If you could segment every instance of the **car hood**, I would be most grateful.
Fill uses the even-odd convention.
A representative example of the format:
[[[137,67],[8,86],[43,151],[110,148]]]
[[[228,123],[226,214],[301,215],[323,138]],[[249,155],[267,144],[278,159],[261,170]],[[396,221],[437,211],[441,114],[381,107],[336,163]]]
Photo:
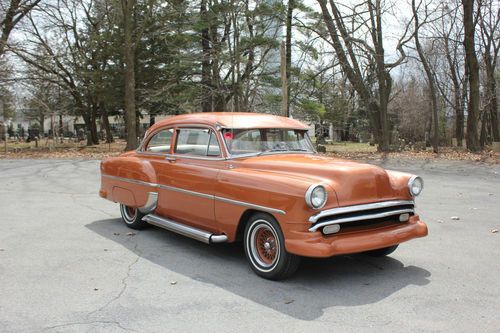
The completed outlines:
[[[247,168],[276,172],[284,175],[288,174],[299,175],[304,178],[308,178],[311,182],[325,183],[331,186],[335,192],[340,206],[396,199],[411,199],[406,184],[411,175],[393,171],[388,171],[373,165],[313,154],[275,154],[271,155],[262,155],[244,159],[240,166]]]

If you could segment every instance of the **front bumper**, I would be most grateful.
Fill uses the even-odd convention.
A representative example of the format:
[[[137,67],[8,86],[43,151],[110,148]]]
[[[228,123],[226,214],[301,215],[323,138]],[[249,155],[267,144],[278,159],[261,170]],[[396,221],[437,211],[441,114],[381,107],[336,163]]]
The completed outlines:
[[[413,215],[408,222],[379,228],[326,236],[319,231],[314,232],[306,231],[291,231],[287,236],[285,242],[285,247],[288,252],[298,255],[308,257],[330,257],[336,255],[362,252],[396,245],[414,238],[424,237],[429,233],[426,224],[420,220],[419,215]]]

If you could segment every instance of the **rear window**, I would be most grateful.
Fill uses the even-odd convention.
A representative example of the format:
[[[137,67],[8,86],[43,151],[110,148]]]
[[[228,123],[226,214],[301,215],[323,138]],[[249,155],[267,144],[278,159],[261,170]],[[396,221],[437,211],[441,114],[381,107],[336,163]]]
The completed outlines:
[[[167,130],[162,130],[155,134],[149,141],[147,145],[145,150],[149,152],[162,153],[166,154],[170,152],[171,143],[173,135],[173,129],[165,129]]]

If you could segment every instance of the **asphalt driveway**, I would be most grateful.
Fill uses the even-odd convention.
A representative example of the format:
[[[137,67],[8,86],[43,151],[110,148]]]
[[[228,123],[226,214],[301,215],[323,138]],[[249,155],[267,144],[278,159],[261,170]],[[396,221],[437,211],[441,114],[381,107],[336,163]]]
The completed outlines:
[[[375,259],[361,255],[344,256],[323,260],[305,260],[296,276],[284,282],[266,281],[253,274],[246,263],[242,247],[238,244],[206,245],[155,227],[139,232],[128,229],[120,222],[118,206],[98,197],[99,180],[98,161],[38,160],[0,160],[0,332],[236,332],[327,332],[419,331],[478,332],[498,332],[500,325],[500,232],[491,232],[500,228],[500,166],[477,165],[469,162],[386,161],[381,163],[387,168],[417,173],[425,179],[425,190],[417,202],[418,211],[429,227],[429,237],[404,243],[391,257]]]

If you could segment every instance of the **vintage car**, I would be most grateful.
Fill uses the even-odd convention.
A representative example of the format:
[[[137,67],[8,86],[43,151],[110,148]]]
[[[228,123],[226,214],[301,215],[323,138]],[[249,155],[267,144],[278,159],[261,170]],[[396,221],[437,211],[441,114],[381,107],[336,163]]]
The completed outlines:
[[[253,113],[199,113],[175,116],[152,125],[138,149],[105,159],[101,163],[101,197],[119,203],[122,219],[129,228],[141,229],[151,224],[209,244],[242,240],[245,253],[251,267],[256,274],[269,279],[283,279],[295,272],[302,257],[330,257],[336,255],[363,252],[378,256],[391,254],[401,242],[427,235],[427,227],[415,213],[414,201],[424,186],[420,177],[405,173],[385,170],[379,167],[325,156],[316,153],[308,136],[308,126],[289,118]]]

